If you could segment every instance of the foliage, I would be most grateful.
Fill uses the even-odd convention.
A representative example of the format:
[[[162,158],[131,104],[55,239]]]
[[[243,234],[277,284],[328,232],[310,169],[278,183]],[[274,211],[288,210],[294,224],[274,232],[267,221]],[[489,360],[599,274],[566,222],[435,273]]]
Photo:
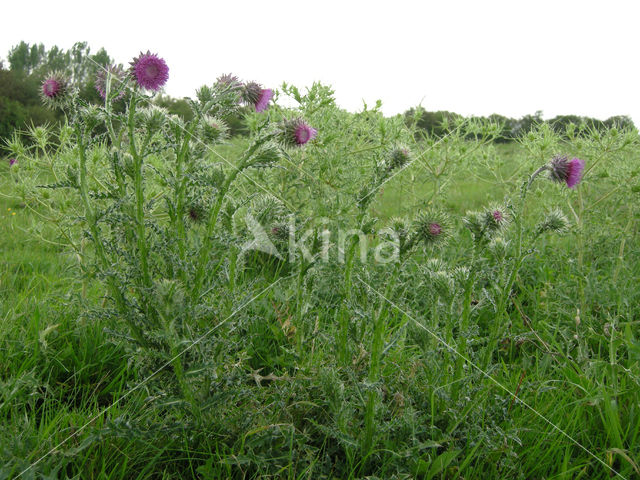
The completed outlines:
[[[305,91],[285,83],[267,112],[257,113],[238,105],[237,90],[218,84],[201,87],[183,119],[153,104],[155,99],[132,87],[123,109],[92,105],[76,95],[59,132],[39,125],[7,143],[16,164],[0,164],[3,197],[1,246],[7,268],[0,279],[0,417],[6,426],[0,434],[1,476],[139,478],[300,478],[610,478],[614,470],[627,479],[638,474],[640,357],[635,326],[640,310],[638,233],[640,177],[638,131],[627,126],[558,129],[548,123],[532,121],[516,143],[496,145],[501,119],[453,119],[447,130],[428,132],[402,118],[385,118],[377,105],[351,115],[336,106],[331,88],[317,83]],[[574,189],[546,179],[559,153],[586,161],[582,182]],[[283,121],[296,118],[318,130],[318,136],[300,148],[282,148]],[[244,118],[248,135],[228,141],[222,118],[230,114]],[[287,96],[296,107],[281,108],[279,100]],[[275,250],[254,247],[267,238]]]

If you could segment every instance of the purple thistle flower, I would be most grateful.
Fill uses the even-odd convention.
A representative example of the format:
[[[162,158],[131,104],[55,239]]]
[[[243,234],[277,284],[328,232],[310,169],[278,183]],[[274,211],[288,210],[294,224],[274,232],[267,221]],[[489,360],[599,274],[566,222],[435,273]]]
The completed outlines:
[[[481,237],[486,234],[490,235],[506,227],[509,222],[509,217],[507,211],[501,206],[494,206],[485,211],[481,216],[477,217],[477,224],[480,227],[475,227],[475,229]]]
[[[45,80],[42,85],[42,91],[45,96],[49,98],[54,98],[60,94],[62,88],[59,82],[55,78],[51,77]]]
[[[574,188],[580,182],[585,163],[582,159],[576,158],[569,160],[566,155],[560,156],[560,155],[553,158],[549,164],[550,178],[554,181],[561,183],[566,183],[567,187]]]
[[[100,96],[104,99],[106,99],[107,75],[109,74],[111,78],[110,85],[110,90],[113,92],[118,92],[116,96],[111,98],[112,101],[116,101],[124,97],[125,93],[123,86],[125,74],[120,66],[113,65],[109,65],[103,68],[100,68],[96,75],[95,87]]]
[[[440,235],[442,231],[442,226],[439,224],[434,222],[429,224],[429,234],[434,237],[436,237]]]
[[[149,51],[145,54],[142,53],[131,62],[131,71],[138,85],[142,88],[149,90],[158,91],[167,81],[169,77],[169,69],[165,61],[155,54],[151,54]]]
[[[258,100],[255,105],[256,112],[260,112],[265,111],[268,107],[269,102],[273,96],[273,91],[270,89],[262,89],[260,94]]]
[[[296,127],[294,133],[297,145],[303,145],[313,139],[317,136],[317,130],[311,127],[307,123],[302,123]]]
[[[17,163],[17,160],[15,158],[11,158],[10,160],[9,158],[9,166],[11,167]]]
[[[580,182],[585,165],[584,161],[578,158],[573,158],[569,163],[568,174],[566,182],[569,188],[573,188]]]
[[[318,131],[300,118],[290,120],[286,120],[283,122],[282,133],[282,141],[287,146],[297,147],[305,144],[314,139],[317,135]]]
[[[41,86],[40,94],[43,101],[46,104],[50,107],[54,107],[63,105],[68,91],[68,85],[64,75],[58,72],[53,72],[45,78]]]
[[[241,97],[243,102],[247,105],[253,105],[258,113],[267,109],[269,102],[273,96],[273,91],[270,89],[263,89],[259,83],[255,82],[247,82],[244,86]]]

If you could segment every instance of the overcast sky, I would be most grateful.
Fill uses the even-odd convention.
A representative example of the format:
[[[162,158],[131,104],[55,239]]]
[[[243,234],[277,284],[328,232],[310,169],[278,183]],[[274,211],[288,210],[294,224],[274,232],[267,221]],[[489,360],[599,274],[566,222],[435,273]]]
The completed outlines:
[[[284,81],[303,87],[318,81],[333,85],[339,105],[353,111],[380,98],[386,114],[395,114],[421,103],[427,110],[448,110],[467,115],[496,113],[516,117],[542,110],[546,119],[559,114],[587,115],[603,119],[613,115],[630,115],[640,126],[640,4],[639,0],[579,1],[458,0],[422,1],[387,0],[383,2],[339,0],[258,2],[253,0],[144,2],[114,0],[102,1],[4,1],[0,23],[0,56],[5,58],[9,48],[23,40],[68,48],[77,41],[87,41],[94,52],[103,46],[118,63],[127,63],[141,50],[150,50],[167,60],[171,75],[165,91],[172,96],[193,96],[195,89],[227,71],[274,88]]]

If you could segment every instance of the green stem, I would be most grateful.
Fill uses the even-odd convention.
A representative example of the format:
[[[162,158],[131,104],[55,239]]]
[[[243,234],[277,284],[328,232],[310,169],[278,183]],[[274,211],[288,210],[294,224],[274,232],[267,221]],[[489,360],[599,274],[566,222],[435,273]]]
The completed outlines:
[[[104,272],[107,272],[110,267],[102,242],[99,230],[97,226],[97,218],[89,200],[87,179],[86,156],[86,146],[84,142],[84,136],[78,124],[75,128],[79,152],[80,186],[80,194],[85,210],[85,215],[94,243],[96,255],[101,266]],[[111,275],[107,275],[107,285],[111,292],[120,311],[125,314],[124,317],[132,332],[137,341],[142,345],[147,345],[147,341],[144,336],[141,328],[133,322],[127,313],[127,306],[126,301],[122,292]]]
[[[195,303],[199,298],[211,248],[213,234],[218,218],[220,210],[231,185],[241,171],[248,167],[252,156],[260,146],[272,138],[271,134],[256,141],[245,153],[238,164],[233,171],[229,173],[218,193],[215,204],[211,211],[207,222],[206,231],[196,264],[196,272],[194,278],[192,292],[192,298]]]
[[[143,174],[142,173],[143,161],[141,153],[136,149],[135,134],[135,116],[136,98],[133,94],[129,107],[128,128],[130,151],[134,161],[134,180],[135,202],[135,212],[137,236],[137,244],[142,274],[143,286],[148,289],[151,288],[151,277],[149,272],[148,259],[148,249],[146,239],[145,225],[144,206]]]
[[[184,193],[187,179],[184,173],[184,163],[188,153],[189,145],[194,132],[197,127],[197,119],[195,119],[189,127],[184,135],[182,144],[176,158],[176,217],[175,221],[178,234],[178,241],[179,255],[183,266],[186,261],[186,237],[184,213]],[[182,266],[180,270],[184,282],[186,282],[186,271]]]

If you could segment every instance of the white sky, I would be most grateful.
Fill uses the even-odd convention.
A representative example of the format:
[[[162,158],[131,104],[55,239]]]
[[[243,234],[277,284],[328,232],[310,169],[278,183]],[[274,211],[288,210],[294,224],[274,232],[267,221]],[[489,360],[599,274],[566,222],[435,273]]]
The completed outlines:
[[[364,1],[335,0],[261,2],[252,0],[153,2],[107,0],[102,2],[80,1],[4,1],[0,23],[0,57],[21,40],[68,48],[77,41],[87,41],[94,52],[103,46],[117,62],[126,64],[141,50],[149,50],[166,59],[171,71],[166,90],[172,96],[193,96],[197,86],[212,82],[222,73],[232,72],[247,80],[256,80],[268,87],[279,87],[284,80],[304,88],[317,79],[334,87],[339,105],[352,111],[381,98],[385,114],[395,114],[421,103],[428,110],[451,110],[465,115],[498,113],[516,118],[542,109],[545,119],[560,114],[586,115],[603,119],[616,114],[629,114],[640,127],[640,1],[636,0],[554,0],[520,1],[516,0]]]

